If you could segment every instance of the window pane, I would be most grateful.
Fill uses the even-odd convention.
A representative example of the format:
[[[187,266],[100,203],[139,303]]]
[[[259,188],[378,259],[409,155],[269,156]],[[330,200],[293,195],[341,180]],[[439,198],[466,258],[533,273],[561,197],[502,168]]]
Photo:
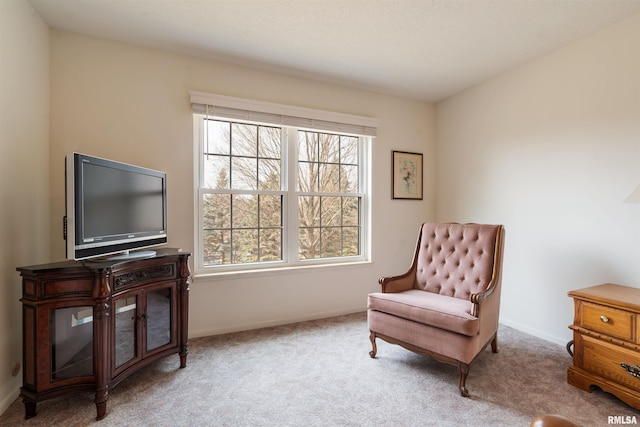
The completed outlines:
[[[231,232],[228,230],[204,230],[203,237],[204,241],[203,250],[204,259],[203,260],[204,265],[216,265],[229,264],[231,261]]]
[[[232,123],[231,128],[231,146],[232,144],[231,153],[235,156],[257,157],[257,125],[252,125],[236,123]]]
[[[299,233],[299,259],[312,259],[320,257],[320,228],[312,227],[314,228],[300,228]]]
[[[298,134],[298,157],[299,161],[318,161],[318,134],[315,132],[311,132],[300,131]]]
[[[260,229],[260,261],[278,261],[282,259],[282,229]]]
[[[336,257],[341,255],[341,229],[338,227],[331,227],[327,228],[322,229],[321,257]]]
[[[341,226],[341,211],[342,213],[341,204],[341,197],[321,197],[321,224],[323,227],[334,226]]]
[[[319,146],[319,156],[318,161],[322,162],[339,163],[340,161],[340,137],[336,135],[320,133],[318,134]]]
[[[282,195],[260,195],[259,200],[259,209],[260,227],[282,227],[283,224],[282,219]]]
[[[258,155],[260,158],[281,159],[281,144],[282,132],[280,128],[259,126],[258,131]]]
[[[309,227],[320,226],[320,197],[314,196],[299,196],[299,223],[300,227]]]
[[[302,192],[313,192],[318,191],[318,163],[311,163],[301,162],[298,166],[298,190]]]
[[[347,164],[358,165],[358,137],[353,137],[341,136],[341,147],[340,162],[343,164]]]
[[[205,194],[203,197],[203,225],[205,229],[222,228],[229,228],[231,224],[230,222],[231,206],[231,194]]]
[[[335,164],[320,164],[320,183],[319,192],[336,192],[340,191],[339,178],[339,166]]]
[[[204,188],[217,189],[229,189],[230,164],[230,159],[228,156],[206,155],[204,161]]]
[[[340,177],[341,185],[341,192],[347,192],[354,193],[359,191],[358,180],[358,166],[347,166],[341,166],[341,179]]]
[[[233,157],[231,167],[231,188],[237,190],[257,190],[257,159],[253,158]]]
[[[205,130],[205,135],[207,139],[204,143],[204,154],[221,154],[228,155],[230,148],[230,123],[226,122],[211,120],[207,120],[207,127]]]
[[[342,232],[342,256],[352,256],[360,254],[359,235],[359,227],[343,227]]]
[[[357,197],[343,197],[342,216],[342,224],[346,226],[355,226],[359,225],[359,220],[360,216],[359,209],[359,203],[360,199]]]
[[[234,195],[232,198],[232,228],[258,228],[258,195]]]
[[[239,229],[233,231],[232,244],[233,251],[232,258],[232,263],[243,263],[258,262],[258,229]]]
[[[281,173],[280,170],[280,160],[260,159],[258,162],[258,184],[260,190],[267,190],[278,191],[281,189],[280,178]]]

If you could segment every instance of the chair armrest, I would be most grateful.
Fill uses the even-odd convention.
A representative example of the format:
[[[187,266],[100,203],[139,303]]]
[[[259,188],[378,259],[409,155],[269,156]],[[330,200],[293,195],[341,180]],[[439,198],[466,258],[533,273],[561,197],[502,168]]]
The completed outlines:
[[[476,293],[470,294],[470,300],[473,304],[472,309],[472,316],[478,317],[479,315],[480,307],[487,304],[491,305],[492,303],[486,300],[493,300],[497,299],[497,304],[499,304],[500,297],[501,279],[501,271],[497,270],[494,274],[489,285],[486,290]],[[496,290],[495,297],[491,298]],[[499,308],[496,306],[496,311]],[[496,268],[494,263],[494,269]]]
[[[471,315],[475,317],[479,316],[480,307],[484,301],[492,295],[496,287],[494,282],[490,288],[482,292],[471,294],[470,301],[473,302]]]
[[[481,303],[493,293],[496,288],[495,284],[495,280],[494,282],[492,282],[488,289],[482,292],[476,293],[470,295],[470,301],[475,304],[479,304]]]
[[[412,267],[408,272],[398,276],[384,277],[379,278],[378,282],[382,287],[382,293],[392,293],[401,292],[407,290],[412,289],[414,284],[415,278],[415,271]]]

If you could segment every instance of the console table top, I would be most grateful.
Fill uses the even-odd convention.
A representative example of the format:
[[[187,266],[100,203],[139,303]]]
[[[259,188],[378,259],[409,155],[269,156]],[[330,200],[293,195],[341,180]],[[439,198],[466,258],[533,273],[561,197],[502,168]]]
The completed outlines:
[[[92,270],[101,270],[125,263],[129,263],[137,260],[159,258],[180,254],[187,256],[192,255],[188,252],[184,252],[180,249],[174,248],[154,248],[155,256],[144,258],[127,260],[123,259],[113,260],[97,258],[80,261],[69,260],[57,262],[20,267],[16,268],[17,271],[24,272],[45,272],[49,270],[57,270],[72,269],[82,267]]]

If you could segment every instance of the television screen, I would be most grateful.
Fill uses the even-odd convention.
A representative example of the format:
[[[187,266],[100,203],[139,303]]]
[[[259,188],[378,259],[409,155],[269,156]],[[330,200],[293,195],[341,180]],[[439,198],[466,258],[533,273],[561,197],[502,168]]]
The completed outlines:
[[[166,173],[154,170],[77,153],[67,155],[66,170],[66,220],[67,258],[75,260],[121,253],[127,253],[131,250],[154,246],[167,243],[166,194]]]

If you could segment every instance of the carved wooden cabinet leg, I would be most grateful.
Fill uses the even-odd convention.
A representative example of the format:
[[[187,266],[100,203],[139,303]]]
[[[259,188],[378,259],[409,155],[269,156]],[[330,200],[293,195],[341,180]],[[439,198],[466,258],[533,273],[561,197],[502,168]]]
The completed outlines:
[[[376,340],[376,336],[374,332],[371,332],[370,335],[370,339],[372,346],[372,351],[369,352],[369,354],[371,358],[375,358],[377,352],[377,348],[375,340]]]
[[[183,350],[179,353],[180,361],[180,368],[185,368],[187,364],[187,360],[188,350],[186,344],[183,348]]]
[[[460,392],[462,397],[468,397],[469,393],[466,387],[466,379],[469,372],[469,365],[459,361],[458,366],[460,374],[459,386]]]
[[[498,345],[497,334],[496,334],[491,342],[491,348],[493,353],[497,353],[498,351]]]
[[[106,414],[106,402],[100,404],[96,404],[96,413],[97,413],[96,417],[96,421],[99,421],[105,418]]]
[[[108,390],[105,390],[96,392],[95,399],[94,401],[96,406],[96,421],[102,420],[106,415],[107,404],[108,396]]]
[[[181,308],[180,313],[179,347],[180,368],[185,368],[187,364],[188,346],[188,319],[189,297],[189,283],[188,279],[190,275],[188,264],[185,256],[184,261],[180,264],[179,273],[180,281],[178,285],[178,302]]]
[[[32,418],[37,415],[36,410],[36,402],[25,398],[23,401],[25,408],[25,419],[29,419]]]

